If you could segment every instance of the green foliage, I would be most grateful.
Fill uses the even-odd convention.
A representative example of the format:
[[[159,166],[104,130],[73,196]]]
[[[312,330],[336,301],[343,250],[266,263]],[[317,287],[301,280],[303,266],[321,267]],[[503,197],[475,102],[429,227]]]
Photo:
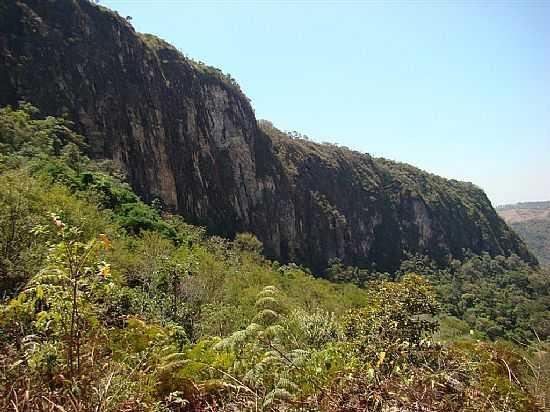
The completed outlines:
[[[2,319],[0,325],[9,342],[13,343],[22,364],[28,364],[30,368],[25,377],[30,380],[37,379],[50,388],[62,385],[67,380],[75,383],[82,379],[82,371],[94,362],[93,355],[94,348],[102,340],[106,330],[100,327],[99,313],[94,304],[109,294],[112,287],[110,266],[100,259],[100,249],[109,247],[109,241],[105,234],[84,243],[78,240],[82,233],[78,228],[67,226],[57,215],[51,214],[58,238],[57,243],[52,243],[43,269],[33,276],[20,294],[2,307]]]
[[[549,324],[550,314],[550,275],[543,270],[534,270],[516,256],[491,258],[487,253],[480,256],[470,256],[462,262],[454,261],[448,268],[440,268],[426,257],[412,256],[402,264],[401,273],[415,272],[422,273],[435,287],[444,312],[464,322],[481,336],[492,339],[504,338],[525,343],[538,338],[546,339],[550,334]],[[464,326],[458,326],[464,331]]]
[[[206,236],[205,229],[186,224],[181,218],[164,214],[158,204],[146,205],[133,193],[113,164],[88,160],[79,139],[62,119],[37,120],[37,111],[26,105],[21,110],[3,109],[0,113],[2,151],[0,177],[0,287],[3,299],[0,308],[0,410],[130,411],[255,410],[411,410],[478,410],[541,410],[548,401],[548,349],[543,332],[540,341],[525,348],[481,341],[497,324],[507,331],[502,336],[530,338],[523,332],[534,323],[541,332],[547,323],[548,275],[535,271],[516,258],[471,257],[444,269],[421,257],[411,257],[397,274],[384,274],[348,267],[335,260],[327,274],[330,280],[317,278],[295,264],[281,265],[261,257],[262,244],[251,234],[238,234],[234,241]],[[427,280],[432,283],[447,314],[440,319],[444,327],[437,338],[457,339],[468,333],[469,339],[453,343],[435,343],[431,336],[437,327],[437,300]],[[513,328],[503,328],[511,318]]]
[[[240,250],[254,253],[260,255],[263,250],[263,246],[261,242],[257,238],[257,237],[250,233],[240,233],[236,235],[234,242],[235,246]]]
[[[67,224],[79,226],[81,233],[81,238],[86,239],[100,231],[111,235],[115,230],[116,225],[112,222],[110,213],[106,211],[101,211],[95,206],[73,196],[68,189],[59,185],[53,185],[40,179],[31,177],[25,172],[21,170],[4,171],[0,176],[0,289],[4,294],[11,295],[17,291],[41,265],[47,255],[47,242],[55,240],[56,234],[50,224],[48,215],[53,212],[60,213]]]
[[[84,147],[84,139],[70,129],[72,123],[62,118],[48,117],[44,119],[37,119],[38,109],[27,103],[23,103],[17,111],[8,106],[0,109],[0,166],[17,164],[17,159],[11,158],[14,153],[27,157],[45,155],[57,156],[62,155],[69,157],[69,147],[79,157],[79,150]]]
[[[434,316],[438,313],[439,307],[432,289],[424,279],[416,275],[407,275],[399,282],[392,282],[384,281],[372,286],[364,308],[350,312],[344,319],[344,331],[350,343],[349,348],[372,369],[375,364],[377,369],[383,366],[392,370],[398,370],[407,364],[412,362],[417,352],[431,343],[425,339],[432,335],[437,329],[437,322]]]
[[[330,261],[326,273],[326,277],[333,282],[341,282],[352,283],[364,287],[371,281],[388,280],[394,278],[388,273],[382,273],[356,267],[352,266],[347,266],[342,263],[340,259],[336,258]]]
[[[110,209],[114,212],[117,224],[131,234],[137,234],[145,230],[154,230],[173,240],[176,240],[176,230],[173,224],[162,218],[158,210],[140,201],[139,197],[128,186],[113,175],[107,174],[117,169],[107,162],[92,162],[81,152],[85,148],[83,137],[70,130],[71,123],[61,118],[48,117],[42,120],[33,118],[39,114],[38,109],[28,104],[23,104],[18,110],[7,107],[0,110],[0,171],[4,168],[10,169],[25,165],[32,176],[61,184],[80,197],[85,198],[96,203],[102,208]]]
[[[409,274],[399,282],[382,282],[371,286],[365,308],[351,312],[345,320],[346,334],[353,339],[358,339],[364,344],[369,345],[368,339],[371,335],[384,340],[384,344],[391,344],[413,346],[419,345],[423,337],[434,332],[437,328],[437,321],[433,318],[439,312],[439,307],[431,287],[423,278],[417,275]]]

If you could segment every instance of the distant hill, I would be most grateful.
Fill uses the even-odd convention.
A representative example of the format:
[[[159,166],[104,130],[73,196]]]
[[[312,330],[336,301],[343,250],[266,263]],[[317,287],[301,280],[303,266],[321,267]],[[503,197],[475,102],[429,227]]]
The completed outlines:
[[[530,249],[537,257],[542,266],[550,266],[550,201],[544,201],[542,202],[525,202],[509,205],[498,206],[496,209],[499,214],[523,239],[527,244]]]

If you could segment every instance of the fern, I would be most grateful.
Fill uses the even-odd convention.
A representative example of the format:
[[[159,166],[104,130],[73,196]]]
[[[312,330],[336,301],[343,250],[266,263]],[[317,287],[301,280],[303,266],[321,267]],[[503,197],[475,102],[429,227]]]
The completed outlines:
[[[276,400],[282,400],[287,401],[291,399],[292,395],[286,390],[282,388],[275,388],[267,394],[265,398],[263,403],[263,407],[265,408],[272,405]]]
[[[273,310],[269,309],[263,309],[255,316],[255,320],[259,321],[259,322],[264,324],[267,325],[275,323],[279,318],[279,314]]]

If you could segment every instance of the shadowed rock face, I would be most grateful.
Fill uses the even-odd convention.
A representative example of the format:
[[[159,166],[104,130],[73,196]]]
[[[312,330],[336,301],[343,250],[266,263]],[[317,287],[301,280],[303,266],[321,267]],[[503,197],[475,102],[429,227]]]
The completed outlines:
[[[0,5],[0,105],[15,104],[20,100],[30,101],[46,114],[67,114],[87,139],[92,157],[113,159],[126,169],[131,186],[147,201],[159,198],[171,209],[184,216],[189,222],[206,225],[212,233],[230,236],[239,231],[252,231],[263,241],[267,255],[284,261],[292,260],[322,271],[331,258],[338,257],[349,264],[386,270],[396,269],[405,251],[425,253],[439,260],[462,256],[464,249],[507,255],[515,253],[527,261],[537,263],[521,241],[496,214],[483,192],[471,184],[446,180],[411,167],[340,148],[291,139],[267,124],[259,127],[249,102],[235,83],[215,69],[189,60],[168,44],[151,36],[138,34],[125,19],[85,0],[4,0]]]

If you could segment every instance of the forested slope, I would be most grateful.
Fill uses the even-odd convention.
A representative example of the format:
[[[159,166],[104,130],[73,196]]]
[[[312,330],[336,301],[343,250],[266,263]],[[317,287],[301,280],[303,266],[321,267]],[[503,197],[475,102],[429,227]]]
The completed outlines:
[[[112,161],[91,161],[83,152],[85,139],[73,131],[66,119],[44,117],[27,104],[20,110],[0,109],[0,410],[17,411],[75,411],[324,410],[426,410],[449,411],[482,410],[489,404],[496,410],[541,411],[548,405],[549,365],[548,348],[549,274],[535,270],[516,257],[470,256],[443,269],[426,257],[410,256],[395,273],[374,272],[333,261],[327,274],[333,282],[316,278],[295,264],[284,265],[264,259],[261,244],[252,234],[239,234],[233,242],[206,235],[205,229],[185,223],[181,218],[164,212],[158,202],[147,205],[131,190]]]

